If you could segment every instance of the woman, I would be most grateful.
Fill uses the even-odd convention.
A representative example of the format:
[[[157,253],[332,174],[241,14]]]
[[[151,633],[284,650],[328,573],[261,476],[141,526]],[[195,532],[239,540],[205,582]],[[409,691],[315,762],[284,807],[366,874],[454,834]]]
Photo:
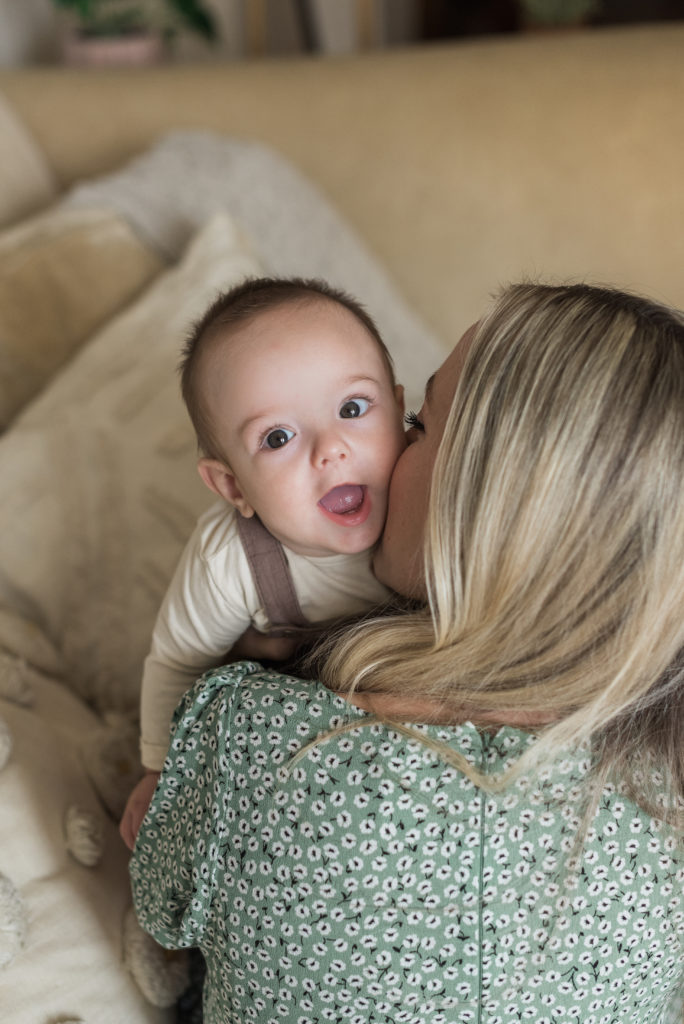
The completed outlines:
[[[475,1022],[613,1024],[681,1018],[684,971],[684,868],[682,863],[684,571],[684,317],[623,293],[592,288],[521,285],[506,289],[487,317],[468,331],[432,380],[393,475],[386,528],[374,564],[379,579],[414,601],[413,609],[361,624],[333,645],[315,685],[242,663],[205,675],[179,708],[171,754],[136,846],[131,868],[137,912],[144,927],[166,947],[200,946],[207,961],[205,1022]]]

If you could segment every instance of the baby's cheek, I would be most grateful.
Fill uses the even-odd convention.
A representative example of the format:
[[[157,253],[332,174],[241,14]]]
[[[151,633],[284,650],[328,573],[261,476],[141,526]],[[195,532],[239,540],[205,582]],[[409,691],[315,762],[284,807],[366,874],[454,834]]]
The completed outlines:
[[[391,448],[391,455],[389,461],[392,469],[400,457],[407,447],[407,437],[402,425],[393,433]]]

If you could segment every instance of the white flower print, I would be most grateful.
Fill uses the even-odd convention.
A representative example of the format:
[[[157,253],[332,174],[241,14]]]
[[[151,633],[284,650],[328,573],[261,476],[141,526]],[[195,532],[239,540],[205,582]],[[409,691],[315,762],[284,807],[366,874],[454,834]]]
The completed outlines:
[[[509,791],[483,798],[470,780],[421,746],[378,724],[329,739],[292,766],[291,758],[309,739],[362,713],[315,684],[304,684],[243,662],[206,675],[183,700],[168,762],[130,864],[138,915],[162,944],[200,945],[218,981],[205,995],[205,1024],[315,1024],[327,1020],[355,1024],[475,1024],[481,1012],[488,1024],[637,1024],[662,1018],[684,977],[684,874],[678,847],[664,829],[609,786],[603,794],[577,866],[570,865],[584,779],[592,767],[589,756],[566,751],[545,772],[546,786],[519,780]],[[421,731],[455,745],[472,762],[499,771],[535,739],[511,728],[491,737],[467,724],[453,729],[423,726]]]

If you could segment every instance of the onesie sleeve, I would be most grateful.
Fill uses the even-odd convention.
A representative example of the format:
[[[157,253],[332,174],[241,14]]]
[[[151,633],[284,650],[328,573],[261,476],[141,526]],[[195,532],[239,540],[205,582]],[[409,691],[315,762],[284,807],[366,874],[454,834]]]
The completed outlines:
[[[255,663],[241,662],[201,678],[183,698],[176,711],[170,752],[146,816],[141,826],[129,866],[135,910],[142,927],[167,949],[199,945],[205,931],[217,885],[216,880],[230,840],[229,823],[232,819],[235,788],[234,772],[229,754],[231,721],[244,679],[262,668]]]
[[[230,649],[251,623],[255,602],[245,595],[245,582],[248,586],[252,581],[244,578],[242,550],[237,542],[226,546],[219,555],[210,559],[204,550],[201,525],[197,526],[181,557],[158,614],[153,633],[150,651],[145,661],[141,689],[141,759],[145,767],[160,771],[168,748],[170,726],[174,710],[183,694],[205,670],[222,664]]]

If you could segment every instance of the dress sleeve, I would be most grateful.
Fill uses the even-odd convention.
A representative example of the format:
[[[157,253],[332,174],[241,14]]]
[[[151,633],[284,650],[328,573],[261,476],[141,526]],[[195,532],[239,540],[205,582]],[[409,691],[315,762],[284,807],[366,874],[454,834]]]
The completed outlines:
[[[231,722],[243,680],[262,668],[254,663],[240,662],[202,677],[183,698],[176,712],[170,751],[146,816],[141,827],[130,863],[130,872],[135,910],[142,927],[167,949],[199,945],[205,929],[216,889],[216,876],[224,862],[234,811],[235,780],[229,753]]]

